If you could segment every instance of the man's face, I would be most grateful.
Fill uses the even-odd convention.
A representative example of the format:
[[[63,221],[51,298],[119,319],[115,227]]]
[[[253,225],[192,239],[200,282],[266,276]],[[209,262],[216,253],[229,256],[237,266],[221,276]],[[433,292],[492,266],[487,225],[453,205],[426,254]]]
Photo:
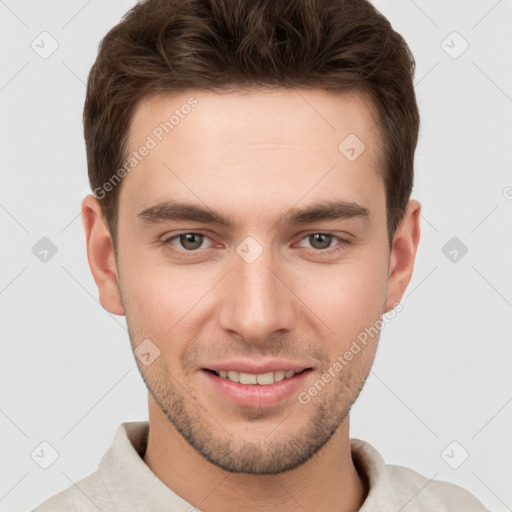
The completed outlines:
[[[138,364],[151,395],[184,438],[207,459],[230,472],[275,473],[298,466],[320,449],[344,421],[370,370],[378,341],[376,336],[340,370],[333,372],[332,366],[364,329],[374,326],[388,306],[387,287],[389,256],[384,182],[378,172],[378,128],[363,96],[322,91],[279,90],[222,93],[192,91],[169,98],[150,98],[139,103],[131,124],[129,147],[132,152],[147,142],[148,135],[157,143],[124,180],[119,197],[118,252],[119,285],[133,348],[149,338],[161,353],[150,365]],[[174,216],[187,210],[169,207],[177,203],[194,206],[230,221],[229,226],[204,217]],[[332,379],[307,401],[299,399],[331,368]],[[307,209],[336,204],[338,215],[295,215]],[[154,130],[177,109],[183,114],[169,133]],[[198,103],[192,108],[182,108],[192,96]]]

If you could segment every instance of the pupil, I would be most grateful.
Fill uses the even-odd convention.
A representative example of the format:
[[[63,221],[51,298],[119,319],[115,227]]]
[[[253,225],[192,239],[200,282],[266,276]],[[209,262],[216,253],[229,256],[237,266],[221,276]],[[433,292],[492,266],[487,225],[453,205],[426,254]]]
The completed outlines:
[[[196,249],[200,247],[202,243],[202,235],[195,233],[189,233],[180,236],[180,241],[183,247],[190,250]]]
[[[332,237],[329,235],[319,233],[317,234],[312,235],[313,239],[313,243],[311,245],[315,248],[320,249],[324,249],[329,247],[331,240]]]

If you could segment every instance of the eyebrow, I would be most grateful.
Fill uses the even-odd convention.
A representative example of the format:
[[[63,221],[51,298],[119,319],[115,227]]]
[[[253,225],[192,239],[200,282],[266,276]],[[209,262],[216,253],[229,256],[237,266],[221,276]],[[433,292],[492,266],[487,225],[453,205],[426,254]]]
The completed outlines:
[[[156,224],[168,221],[179,220],[192,221],[223,226],[229,228],[235,225],[234,219],[215,211],[210,208],[199,205],[174,201],[165,201],[144,209],[136,217],[144,224]],[[301,209],[297,208],[292,208],[278,218],[276,224],[287,225],[298,225],[321,221],[357,218],[369,218],[370,212],[367,208],[356,203],[339,200],[332,200],[317,203]]]

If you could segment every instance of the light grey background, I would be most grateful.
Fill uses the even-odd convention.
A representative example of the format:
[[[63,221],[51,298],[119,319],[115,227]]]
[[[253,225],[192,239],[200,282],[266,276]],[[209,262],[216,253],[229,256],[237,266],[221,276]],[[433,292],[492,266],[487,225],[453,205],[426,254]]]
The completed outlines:
[[[351,435],[371,442],[389,463],[409,466],[428,477],[454,482],[474,493],[491,511],[511,510],[512,423],[511,342],[512,284],[512,176],[511,169],[512,101],[511,0],[470,1],[381,0],[374,2],[408,42],[417,60],[416,82],[422,125],[416,160],[416,184],[413,196],[423,203],[422,237],[414,275],[403,301],[403,310],[384,330],[373,371],[352,413]],[[2,231],[2,261],[0,285],[2,339],[0,425],[1,430],[0,511],[26,511],[94,471],[121,421],[147,420],[146,390],[131,353],[124,318],[110,315],[98,304],[97,291],[88,267],[79,210],[82,197],[89,192],[81,120],[86,80],[101,38],[134,3],[130,1],[64,0],[51,2],[0,0],[1,68],[0,82],[1,156],[2,166],[0,212]],[[42,469],[30,456],[45,441],[55,448],[59,458],[47,469]],[[46,263],[39,260],[31,249],[44,236],[59,249]],[[45,60],[31,48],[32,41],[39,52],[51,50],[52,38],[59,44],[55,52]],[[450,468],[461,461],[466,450],[470,457],[457,469]],[[460,240],[453,245],[441,250],[453,236]],[[463,257],[460,242],[468,248]]]

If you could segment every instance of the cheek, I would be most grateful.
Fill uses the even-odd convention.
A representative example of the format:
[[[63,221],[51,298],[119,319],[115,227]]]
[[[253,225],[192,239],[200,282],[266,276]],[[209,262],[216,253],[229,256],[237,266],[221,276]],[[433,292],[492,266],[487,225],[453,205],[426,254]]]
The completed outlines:
[[[179,332],[182,327],[189,324],[191,318],[195,318],[200,310],[200,301],[212,286],[214,276],[210,276],[207,270],[203,270],[200,266],[172,266],[167,263],[153,259],[145,258],[143,254],[134,252],[121,263],[120,270],[121,283],[127,316],[133,331],[140,337],[163,341]]]
[[[308,307],[321,321],[325,328],[323,335],[327,334],[336,345],[349,342],[367,327],[374,325],[384,311],[386,296],[386,263],[373,261],[369,263],[357,263],[342,265],[330,269],[326,272],[316,274],[310,278],[300,278],[301,285],[297,293]]]
[[[123,247],[124,251],[119,253],[126,256],[119,261],[120,271],[120,281],[127,318],[132,326],[137,328],[137,332],[146,337],[156,336],[155,327],[160,324],[173,306],[170,302],[173,296],[172,285],[164,274],[163,268],[144,258],[142,254],[129,247]]]

